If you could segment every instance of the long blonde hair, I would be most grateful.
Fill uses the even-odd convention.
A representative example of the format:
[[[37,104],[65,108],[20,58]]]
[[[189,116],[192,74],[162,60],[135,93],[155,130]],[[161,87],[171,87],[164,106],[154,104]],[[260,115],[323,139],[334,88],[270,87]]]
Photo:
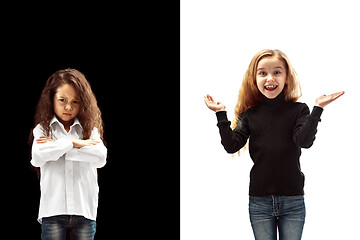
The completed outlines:
[[[274,50],[266,49],[260,51],[253,57],[245,74],[243,78],[242,84],[239,91],[238,100],[235,109],[235,117],[232,123],[233,130],[237,125],[239,115],[247,110],[252,107],[258,104],[262,97],[261,93],[257,87],[256,80],[256,71],[258,64],[260,60],[266,57],[277,56],[284,63],[286,70],[287,78],[287,82],[284,87],[283,91],[285,96],[285,101],[291,101],[296,102],[300,98],[302,94],[300,85],[298,77],[287,56],[283,52],[279,50]],[[240,151],[237,152],[240,154]]]

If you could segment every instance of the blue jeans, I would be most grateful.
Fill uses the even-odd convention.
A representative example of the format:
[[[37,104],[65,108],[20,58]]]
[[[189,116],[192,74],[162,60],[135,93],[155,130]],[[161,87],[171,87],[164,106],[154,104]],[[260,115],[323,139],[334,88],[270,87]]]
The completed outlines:
[[[96,229],[96,221],[90,220],[82,216],[70,215],[60,215],[56,216],[48,217],[42,219],[42,228],[41,239],[44,240],[94,240]]]
[[[254,235],[256,240],[277,240],[277,228],[279,232],[279,240],[300,240],[302,235],[303,228],[305,221],[305,217],[306,213],[305,209],[304,196],[278,196],[256,197],[251,197],[250,195],[249,206],[250,219]]]

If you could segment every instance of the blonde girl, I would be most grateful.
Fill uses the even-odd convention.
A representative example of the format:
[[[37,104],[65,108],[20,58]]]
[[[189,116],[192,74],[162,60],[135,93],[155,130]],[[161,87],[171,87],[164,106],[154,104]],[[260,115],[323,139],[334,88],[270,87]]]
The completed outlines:
[[[249,215],[255,239],[260,240],[276,240],[278,230],[280,239],[289,240],[301,239],[305,219],[304,186],[304,176],[301,171],[299,159],[301,154],[301,148],[310,148],[314,142],[318,124],[324,107],[345,93],[340,92],[329,95],[323,95],[316,99],[315,105],[311,112],[306,104],[297,102],[301,95],[301,88],[295,71],[286,55],[279,50],[262,50],[254,56],[244,76],[235,110],[235,116],[232,129],[228,120],[224,105],[220,102],[214,100],[210,95],[206,95],[204,99],[207,107],[216,113],[222,144],[228,153],[237,153],[249,140],[249,150],[250,156],[254,163],[250,173],[249,202]]]

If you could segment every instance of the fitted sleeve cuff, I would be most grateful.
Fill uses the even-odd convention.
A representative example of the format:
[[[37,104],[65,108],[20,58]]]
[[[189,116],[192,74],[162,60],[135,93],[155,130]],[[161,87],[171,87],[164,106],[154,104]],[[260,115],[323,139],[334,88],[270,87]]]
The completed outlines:
[[[315,105],[311,113],[311,117],[312,117],[317,120],[320,121],[321,121],[321,118],[320,118],[323,111],[323,108],[316,106]]]
[[[216,112],[216,115],[218,122],[227,122],[228,120],[227,116],[226,111],[218,111],[220,112]]]

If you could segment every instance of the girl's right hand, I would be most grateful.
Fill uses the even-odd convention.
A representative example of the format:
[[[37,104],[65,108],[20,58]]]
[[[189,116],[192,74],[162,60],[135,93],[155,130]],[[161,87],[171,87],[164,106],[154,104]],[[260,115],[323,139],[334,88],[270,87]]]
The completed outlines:
[[[225,106],[220,102],[213,101],[215,100],[208,94],[204,97],[204,99],[205,103],[210,110],[217,112],[221,111],[225,111]]]
[[[80,148],[86,146],[96,145],[97,144],[101,142],[94,139],[81,140],[79,139],[72,139],[73,147],[76,148]]]

